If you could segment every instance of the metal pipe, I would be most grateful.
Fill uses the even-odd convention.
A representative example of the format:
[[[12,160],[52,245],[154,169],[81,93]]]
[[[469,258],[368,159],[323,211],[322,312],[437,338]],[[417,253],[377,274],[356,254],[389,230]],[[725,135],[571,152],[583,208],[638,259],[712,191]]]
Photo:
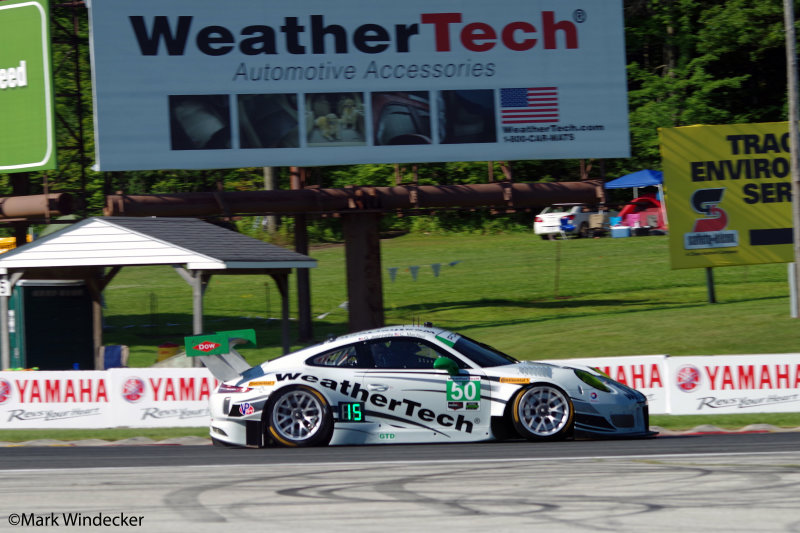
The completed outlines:
[[[74,207],[73,197],[67,193],[50,193],[52,194],[17,196],[0,198],[0,219],[31,218],[40,218],[58,216],[72,214]]]
[[[579,182],[531,183],[496,182],[485,184],[372,187],[356,187],[340,189],[313,189],[231,192],[208,192],[149,195],[107,195],[104,212],[105,216],[207,216],[221,214],[263,214],[268,213],[285,214],[319,212],[356,212],[360,210],[386,210],[428,208],[487,207],[527,208],[540,207],[559,202],[571,202],[596,203],[602,196],[602,182],[593,179]]]

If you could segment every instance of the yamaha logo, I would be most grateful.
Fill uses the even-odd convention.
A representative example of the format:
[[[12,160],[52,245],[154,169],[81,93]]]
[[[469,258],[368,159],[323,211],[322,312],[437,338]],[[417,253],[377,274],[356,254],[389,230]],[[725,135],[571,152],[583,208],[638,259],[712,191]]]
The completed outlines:
[[[125,400],[131,403],[136,403],[143,399],[145,392],[145,383],[143,379],[136,377],[131,377],[124,382],[122,389],[122,395]]]
[[[0,405],[4,404],[11,399],[12,391],[11,383],[4,379],[0,379]]]
[[[684,392],[693,392],[700,386],[701,374],[698,368],[692,365],[683,365],[677,369],[676,382],[678,388]]]

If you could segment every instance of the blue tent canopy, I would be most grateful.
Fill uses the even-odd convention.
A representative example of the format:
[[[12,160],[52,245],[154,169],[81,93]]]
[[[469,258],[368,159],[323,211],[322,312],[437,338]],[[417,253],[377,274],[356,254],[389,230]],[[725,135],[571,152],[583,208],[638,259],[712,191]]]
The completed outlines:
[[[657,186],[663,184],[663,172],[651,170],[642,170],[626,175],[606,183],[604,188],[631,188],[653,186]]]

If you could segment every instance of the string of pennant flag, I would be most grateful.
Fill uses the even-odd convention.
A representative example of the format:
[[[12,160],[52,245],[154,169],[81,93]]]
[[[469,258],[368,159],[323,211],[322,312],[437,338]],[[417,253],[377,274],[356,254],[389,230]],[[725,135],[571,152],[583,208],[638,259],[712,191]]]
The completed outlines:
[[[391,282],[395,282],[398,272],[402,271],[405,272],[410,272],[413,281],[416,281],[421,268],[430,267],[434,277],[439,277],[442,266],[446,266],[453,267],[462,261],[457,260],[446,263],[434,263],[427,265],[414,265],[406,267],[388,267],[387,269]]]

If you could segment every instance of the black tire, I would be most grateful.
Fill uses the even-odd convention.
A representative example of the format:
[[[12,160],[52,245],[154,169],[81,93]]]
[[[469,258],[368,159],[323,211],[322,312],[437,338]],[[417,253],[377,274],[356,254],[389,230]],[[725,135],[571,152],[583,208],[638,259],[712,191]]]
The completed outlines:
[[[549,441],[562,440],[573,434],[574,424],[574,408],[569,395],[559,388],[551,384],[543,383],[536,383],[528,386],[520,390],[514,398],[510,412],[511,422],[516,430],[522,437],[532,441]]]
[[[329,443],[333,430],[333,417],[329,404],[320,392],[308,386],[302,385],[296,385],[281,389],[273,394],[265,411],[265,423],[268,440],[279,446],[296,447],[324,446]]]

